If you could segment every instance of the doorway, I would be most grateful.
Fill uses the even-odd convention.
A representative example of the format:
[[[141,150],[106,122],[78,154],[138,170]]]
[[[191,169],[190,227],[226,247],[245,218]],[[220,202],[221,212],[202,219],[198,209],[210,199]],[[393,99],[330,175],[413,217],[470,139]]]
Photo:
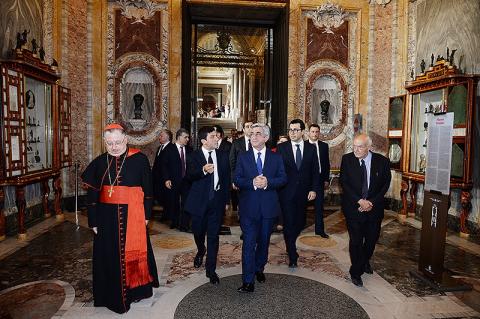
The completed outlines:
[[[286,131],[287,103],[288,40],[288,2],[284,1],[273,2],[267,6],[263,7],[240,1],[236,3],[202,3],[183,0],[183,31],[182,40],[183,46],[182,55],[182,116],[181,125],[191,131],[194,138],[198,128],[204,125],[221,124],[227,134],[233,128],[240,128],[246,119],[251,119],[268,124],[272,129],[272,139]]]

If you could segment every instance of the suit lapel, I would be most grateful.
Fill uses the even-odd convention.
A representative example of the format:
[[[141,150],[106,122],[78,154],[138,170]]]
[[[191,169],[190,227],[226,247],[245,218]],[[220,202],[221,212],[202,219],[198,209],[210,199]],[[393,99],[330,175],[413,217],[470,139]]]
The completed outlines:
[[[291,165],[293,165],[293,167],[298,168],[296,167],[295,158],[293,152],[293,146],[292,142],[289,142],[286,144],[287,148],[286,150],[287,158]]]
[[[369,186],[369,190],[371,190],[376,178],[376,169],[377,171],[376,163],[373,152],[372,155],[370,165],[370,175]]]

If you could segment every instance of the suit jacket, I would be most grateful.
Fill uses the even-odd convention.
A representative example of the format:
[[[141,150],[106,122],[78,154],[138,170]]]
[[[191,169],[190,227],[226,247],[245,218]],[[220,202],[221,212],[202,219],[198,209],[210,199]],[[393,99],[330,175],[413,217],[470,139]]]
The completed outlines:
[[[300,169],[297,168],[292,148],[292,144],[290,141],[282,143],[277,146],[277,153],[281,155],[283,160],[288,181],[284,187],[280,189],[279,193],[281,200],[291,200],[298,196],[306,201],[307,201],[307,196],[309,191],[319,192],[319,170],[318,159],[315,147],[307,141],[304,142],[304,149]]]
[[[329,152],[329,148],[327,143],[321,141],[317,141],[319,150],[320,162],[321,167],[320,178],[320,186],[321,188],[324,182],[329,182],[330,178],[330,169]],[[315,144],[311,144],[314,145],[315,147]]]
[[[159,155],[158,153],[160,149],[160,145],[157,149],[155,158],[154,163],[152,169],[153,184],[154,192],[154,198],[160,201],[162,199],[164,188],[165,190],[164,182],[162,179],[162,172],[161,168],[162,166],[161,162],[161,158],[164,153],[164,149]],[[166,148],[170,144],[170,142],[164,147]]]
[[[258,174],[255,157],[252,148],[251,151],[239,153],[236,167],[234,181],[235,185],[240,188],[239,201],[239,206],[240,218],[251,218],[257,220],[261,218],[273,218],[278,216],[279,210],[278,197],[277,190],[287,182],[287,178],[281,156],[272,152],[272,151],[266,148],[265,160],[263,166],[263,175],[268,179],[268,184],[266,189],[255,189],[253,185],[253,180]]]
[[[230,162],[231,174],[233,176],[235,176],[235,171],[237,159],[239,154],[245,152],[246,152],[246,147],[245,136],[241,136],[243,137],[237,139],[233,141],[230,152],[229,157]]]
[[[219,151],[224,152],[227,154],[227,158],[229,155],[232,147],[232,143],[227,140],[225,137],[224,139],[222,139],[220,146],[218,149]]]
[[[197,151],[192,152],[187,161],[187,165],[186,178],[191,184],[190,190],[185,203],[185,210],[194,215],[198,215],[202,216],[206,213],[209,195],[209,193],[212,187],[212,174],[204,174],[203,167],[207,162],[201,149],[195,150]],[[225,207],[229,199],[229,193],[231,181],[230,178],[230,168],[227,153],[215,150],[217,161],[217,167],[219,178],[219,189],[216,193],[215,201],[217,201],[218,207]]]
[[[178,191],[186,187],[186,183],[182,177],[182,169],[180,155],[177,148],[176,144],[174,142],[169,144],[162,150],[161,165],[161,180],[164,185],[166,180],[171,180],[172,184],[172,191]],[[185,146],[185,161],[188,161],[188,157],[192,151],[191,147]]]
[[[361,220],[368,218],[381,219],[384,215],[384,197],[390,185],[391,178],[390,161],[385,157],[377,153],[372,153],[370,172],[370,182],[368,191],[368,195],[366,199],[372,202],[373,206],[372,210],[368,213],[358,212],[359,204],[357,203],[361,198],[362,191],[361,169],[359,161],[355,156],[353,152],[343,155],[341,164],[340,177],[340,182],[343,190],[342,199],[342,209],[347,219],[354,220]]]

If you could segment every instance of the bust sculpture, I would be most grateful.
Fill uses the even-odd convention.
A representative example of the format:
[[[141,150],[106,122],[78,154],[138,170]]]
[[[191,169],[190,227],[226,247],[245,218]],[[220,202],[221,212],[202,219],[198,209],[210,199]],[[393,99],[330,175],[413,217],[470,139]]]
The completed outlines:
[[[143,110],[141,107],[144,101],[144,96],[140,94],[136,94],[133,96],[134,106],[134,119],[142,119],[142,114]]]
[[[329,118],[328,114],[330,106],[330,102],[328,100],[324,100],[320,103],[321,111],[321,123],[329,123]]]

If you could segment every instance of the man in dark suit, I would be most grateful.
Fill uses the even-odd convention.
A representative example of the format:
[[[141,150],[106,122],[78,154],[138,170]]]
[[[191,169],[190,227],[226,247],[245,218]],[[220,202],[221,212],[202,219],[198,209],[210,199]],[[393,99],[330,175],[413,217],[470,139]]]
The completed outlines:
[[[357,286],[364,286],[360,275],[364,273],[373,274],[370,259],[373,254],[376,243],[380,235],[381,223],[384,216],[384,197],[389,187],[391,179],[390,162],[386,157],[370,151],[372,141],[366,134],[359,134],[353,140],[353,152],[343,155],[341,164],[340,181],[343,190],[342,199],[342,209],[345,216],[350,239],[349,244],[349,250],[351,262],[350,273],[353,284]]]
[[[254,121],[248,120],[244,123],[243,128],[244,136],[238,138],[233,141],[229,156],[231,172],[232,179],[235,174],[236,162],[239,154],[248,150],[251,149],[250,137],[252,132],[251,127]],[[234,183],[232,183],[232,191],[231,195],[232,201],[232,208],[235,209],[238,204],[238,189]]]
[[[329,151],[328,144],[323,142],[319,140],[320,128],[318,124],[311,124],[309,128],[309,140],[310,144],[314,145],[316,149],[317,155],[319,159],[320,176],[318,192],[317,192],[314,204],[315,204],[315,234],[320,236],[324,238],[329,238],[325,231],[323,216],[324,204],[324,191],[329,185],[330,168],[329,155]]]
[[[162,220],[166,219],[166,210],[164,196],[165,198],[165,186],[163,181],[162,183],[161,164],[161,158],[164,153],[163,151],[170,142],[172,141],[173,135],[171,131],[167,129],[163,129],[160,131],[159,140],[160,144],[157,150],[156,155],[152,169],[153,184],[154,192],[154,198],[157,202],[157,203],[163,207],[163,211]]]
[[[218,145],[217,149],[222,152],[224,152],[227,154],[227,158],[229,156],[232,145],[232,143],[227,140],[228,139],[224,137],[224,132],[223,128],[219,125],[215,125],[213,126],[216,132],[218,140]]]
[[[289,258],[289,268],[297,268],[298,255],[296,247],[296,240],[305,226],[306,218],[306,209],[307,201],[314,200],[319,188],[319,170],[317,153],[315,147],[309,143],[303,141],[303,137],[305,126],[304,122],[299,119],[293,119],[289,125],[289,132],[290,142],[281,143],[277,147],[277,153],[282,156],[284,165],[288,180],[287,184],[281,188],[279,193],[284,225],[284,237]]]
[[[234,182],[240,190],[239,202],[240,224],[243,234],[242,261],[242,285],[237,292],[253,292],[255,276],[258,282],[265,282],[264,268],[268,259],[268,250],[272,228],[279,211],[277,190],[286,183],[287,179],[281,157],[265,147],[265,143],[269,140],[270,130],[268,125],[257,123],[252,126],[251,142],[252,148],[247,152],[240,153],[236,165]]]
[[[189,139],[189,132],[181,127],[176,133],[176,139],[175,143],[169,143],[162,152],[164,152],[161,159],[161,164],[162,180],[166,188],[165,199],[166,206],[171,222],[170,229],[177,228],[182,231],[188,231],[189,227],[189,217],[183,211],[183,203],[188,193],[189,183],[185,180],[186,166],[186,161],[190,155],[191,149],[188,145]]]
[[[187,170],[186,177],[191,183],[191,187],[185,203],[185,210],[190,213],[192,221],[192,229],[197,249],[197,253],[194,259],[194,267],[199,268],[202,264],[203,260],[203,256],[207,253],[205,268],[206,268],[206,275],[212,284],[219,284],[219,278],[216,272],[216,263],[219,246],[219,232],[224,210],[228,200],[230,187],[230,169],[227,153],[218,151],[217,149],[218,138],[214,127],[210,126],[205,126],[200,129],[198,133],[198,137],[202,145],[202,147],[191,154],[187,161]],[[205,234],[207,237],[207,248],[205,248]]]

